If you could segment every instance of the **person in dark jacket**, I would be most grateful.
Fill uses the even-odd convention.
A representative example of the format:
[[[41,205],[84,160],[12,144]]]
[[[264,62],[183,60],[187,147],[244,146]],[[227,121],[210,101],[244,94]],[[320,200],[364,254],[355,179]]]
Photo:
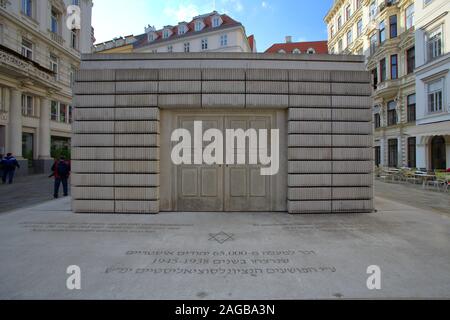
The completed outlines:
[[[7,182],[10,184],[12,184],[16,168],[20,168],[20,166],[18,162],[14,156],[13,157],[11,153],[7,153],[7,156],[1,160],[1,165],[3,170],[2,177],[2,182],[5,184]]]
[[[52,176],[54,176],[54,199],[58,198],[59,190],[61,183],[63,186],[63,192],[64,196],[68,196],[68,179],[70,175],[70,162],[66,160],[64,156],[61,156],[60,159],[55,161],[51,168],[52,172],[53,172]]]

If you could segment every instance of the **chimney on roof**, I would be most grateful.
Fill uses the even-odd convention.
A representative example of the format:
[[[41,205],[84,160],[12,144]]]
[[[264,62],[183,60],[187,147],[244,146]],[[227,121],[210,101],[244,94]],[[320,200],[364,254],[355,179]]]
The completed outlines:
[[[286,44],[287,43],[291,43],[292,41],[292,36],[286,36],[285,39]]]

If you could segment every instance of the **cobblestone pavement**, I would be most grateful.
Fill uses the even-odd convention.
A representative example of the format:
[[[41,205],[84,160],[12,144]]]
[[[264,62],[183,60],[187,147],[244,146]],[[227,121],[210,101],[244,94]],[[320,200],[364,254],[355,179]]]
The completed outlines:
[[[414,185],[410,183],[398,183],[386,182],[375,180],[374,185],[374,192],[376,197],[392,200],[404,204],[418,208],[428,210],[432,210],[436,212],[450,216],[450,192],[446,192],[438,191],[429,187],[424,190],[421,184]]]
[[[27,207],[36,204],[53,199],[53,186],[54,178],[48,178],[48,174],[37,174],[28,176],[16,177],[14,180],[13,184],[2,184],[0,180],[0,213],[10,211],[15,209]],[[59,193],[62,195],[62,185]]]

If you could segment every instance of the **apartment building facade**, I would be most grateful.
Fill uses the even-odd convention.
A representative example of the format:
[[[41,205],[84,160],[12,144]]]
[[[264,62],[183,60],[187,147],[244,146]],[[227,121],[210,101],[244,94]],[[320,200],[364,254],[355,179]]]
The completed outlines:
[[[365,55],[367,68],[371,73],[372,83],[374,138],[374,159],[376,165],[395,167],[417,167],[415,136],[417,136],[416,115],[416,93],[414,72],[415,66],[415,45],[414,22],[415,4],[413,0],[336,0],[325,18],[328,28],[328,44],[330,53],[339,54],[352,54]]]
[[[49,165],[52,161],[52,152],[61,149],[69,149],[70,145],[72,113],[72,85],[75,72],[79,67],[81,54],[90,52],[92,47],[93,31],[91,23],[92,0],[0,0],[0,154],[12,152],[22,164],[18,174],[49,171]],[[67,24],[67,7],[76,4],[80,9],[81,29],[68,29]]]
[[[137,36],[129,36],[117,38],[106,42],[95,45],[93,51],[96,53],[115,53],[144,52],[154,53],[207,52],[256,52],[256,43],[253,35],[247,36],[244,26],[239,22],[224,14],[214,11],[212,12],[194,17],[190,22],[179,22],[176,26],[169,25],[165,26],[161,29],[157,29],[153,26],[149,26],[145,28],[145,33]]]
[[[417,118],[416,122],[419,130],[416,140],[417,146],[417,166],[424,167],[432,170],[450,168],[450,162],[450,2],[446,0],[416,0],[416,33],[415,37],[416,47],[416,68]]]

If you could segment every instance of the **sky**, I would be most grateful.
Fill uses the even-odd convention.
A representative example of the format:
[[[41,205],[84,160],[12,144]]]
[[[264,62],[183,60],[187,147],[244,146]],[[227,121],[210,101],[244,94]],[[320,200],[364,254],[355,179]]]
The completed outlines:
[[[125,0],[93,0],[92,24],[95,30],[96,43],[107,41],[117,37],[129,35],[136,35],[144,33],[144,27],[151,25],[159,29],[166,25],[175,25],[181,21],[191,21],[194,16],[210,12],[214,9],[220,13],[224,13],[243,24],[246,30],[247,36],[254,34],[256,40],[258,52],[263,52],[273,44],[285,41],[285,36],[292,35],[292,42],[327,40],[327,30],[323,19],[334,0]]]

